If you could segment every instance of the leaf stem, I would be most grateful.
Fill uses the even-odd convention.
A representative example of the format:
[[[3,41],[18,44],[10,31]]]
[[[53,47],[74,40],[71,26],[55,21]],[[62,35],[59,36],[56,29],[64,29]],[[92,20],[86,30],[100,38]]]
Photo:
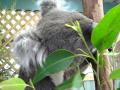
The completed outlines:
[[[32,90],[36,90],[33,83],[31,79],[30,78],[30,82],[29,80],[31,87],[32,88],[34,89]]]

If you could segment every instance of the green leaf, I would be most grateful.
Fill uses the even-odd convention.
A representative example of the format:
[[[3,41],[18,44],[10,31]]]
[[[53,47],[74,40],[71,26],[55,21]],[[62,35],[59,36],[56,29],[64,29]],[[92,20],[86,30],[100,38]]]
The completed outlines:
[[[113,71],[111,72],[113,73],[111,73],[109,78],[111,79],[115,79],[120,78],[120,68],[118,69],[117,69]]]
[[[59,85],[56,90],[65,90],[71,88],[71,89],[74,88],[75,89],[79,89],[82,85],[83,83],[83,79],[79,71],[77,73],[68,80],[64,81],[63,84]]]
[[[120,90],[120,88],[117,88],[117,90]]]
[[[65,81],[60,85],[55,89],[57,90],[64,90],[72,87],[72,83],[74,79],[75,76],[72,76],[70,79]]]
[[[83,82],[82,78],[80,74],[80,72],[78,72],[75,77],[73,81],[72,88],[76,88],[80,89],[81,85],[82,87]]]
[[[33,83],[35,83],[41,80],[47,76],[51,74],[52,74],[56,73],[62,70],[65,70],[68,66],[69,68],[69,65],[73,62],[75,55],[71,52],[64,49],[59,49],[53,52],[54,53],[49,54],[47,58],[43,68],[39,68],[38,72],[36,73],[33,79]]]
[[[18,78],[10,78],[12,79],[6,80],[0,83],[0,90],[24,90],[26,86],[29,86],[26,84],[25,83],[22,79]]]
[[[120,4],[110,10],[104,17],[96,27],[95,29],[94,27],[94,31],[93,29],[91,40],[93,45],[100,51],[102,51],[111,47],[113,43],[116,39],[120,31]]]

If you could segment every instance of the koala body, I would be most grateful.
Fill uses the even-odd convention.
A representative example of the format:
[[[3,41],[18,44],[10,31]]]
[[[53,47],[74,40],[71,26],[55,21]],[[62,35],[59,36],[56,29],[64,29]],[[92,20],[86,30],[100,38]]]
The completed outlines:
[[[39,66],[44,67],[43,65],[48,54],[58,49],[66,49],[71,51],[74,53],[81,53],[75,49],[80,48],[86,51],[86,48],[83,42],[79,36],[77,32],[76,32],[71,28],[66,27],[65,24],[70,24],[71,22],[78,21],[80,22],[80,25],[84,36],[89,47],[89,48],[93,48],[91,42],[90,43],[92,29],[93,27],[96,23],[92,20],[88,18],[80,13],[76,12],[71,12],[63,11],[57,8],[55,3],[49,0],[44,0],[41,5],[41,12],[42,18],[39,22],[35,30],[32,30],[23,34],[21,34],[17,37],[16,38],[13,43],[13,51],[14,55],[18,58],[18,62],[21,66],[19,76],[28,83],[29,79],[33,77]],[[55,86],[56,86],[62,83],[64,79],[64,71],[62,71],[60,72],[52,75],[45,78],[41,81],[39,82],[35,85],[36,89],[37,90],[54,90]],[[81,57],[80,57],[75,60],[78,62],[83,62],[85,58]],[[26,88],[26,90],[31,90],[30,88]],[[85,66],[80,66],[83,67]]]

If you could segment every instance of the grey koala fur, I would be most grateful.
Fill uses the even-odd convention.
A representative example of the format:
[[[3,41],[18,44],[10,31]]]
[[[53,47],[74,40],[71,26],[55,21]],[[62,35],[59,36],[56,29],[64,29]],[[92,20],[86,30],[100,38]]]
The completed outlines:
[[[65,26],[65,24],[69,24],[72,22],[77,21],[75,20],[80,21],[81,28],[84,36],[86,40],[89,47],[89,48],[93,48],[91,43],[90,41],[91,37],[91,33],[92,29],[95,24],[95,22],[80,13],[76,12],[73,12],[63,11],[57,8],[55,3],[49,0],[43,0],[43,1],[41,5],[41,12],[42,18],[35,29],[25,33],[21,34],[17,37],[16,38],[13,43],[13,53],[17,58],[18,63],[21,65],[19,76],[28,83],[29,79],[32,78],[37,70],[38,66],[44,67],[43,65],[48,54],[58,49],[59,49],[63,48],[71,51],[75,53],[81,53],[75,49],[80,48],[86,51],[86,49],[82,41],[77,32],[76,32],[72,29]],[[35,85],[36,89],[37,90],[54,90],[55,86],[63,82],[58,82],[56,85],[54,79],[54,75],[51,77],[47,77]],[[80,57],[76,59],[76,62],[83,62],[85,58],[81,57]],[[62,78],[65,75],[61,74],[60,78]],[[31,90],[31,89],[27,87],[26,90]],[[84,67],[82,63],[80,67]]]

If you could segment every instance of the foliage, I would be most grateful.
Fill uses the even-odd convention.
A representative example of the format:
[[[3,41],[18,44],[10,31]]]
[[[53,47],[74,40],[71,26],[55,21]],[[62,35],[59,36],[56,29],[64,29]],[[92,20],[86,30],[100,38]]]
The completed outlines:
[[[93,31],[92,33],[92,37],[91,40],[93,45],[97,48],[98,52],[97,59],[98,63],[97,64],[97,68],[100,68],[101,62],[102,62],[103,67],[105,62],[105,60],[103,60],[104,51],[105,50],[112,47],[114,43],[114,41],[115,43],[117,39],[120,32],[120,15],[119,17],[120,13],[120,4],[110,10],[99,23]],[[117,70],[113,71],[110,76],[111,79],[114,79],[120,77],[119,72],[120,72],[118,68]],[[97,75],[99,75],[99,72],[97,72]],[[100,81],[101,83],[99,84],[102,84],[102,82]],[[98,76],[97,78],[99,78]],[[108,76],[107,78],[109,78]]]
[[[119,14],[120,16],[120,5],[117,5],[117,6],[111,9],[104,17],[93,31],[92,34],[92,36],[91,40],[94,46],[100,51],[102,51],[111,47],[113,43],[116,39],[120,31],[120,19]]]
[[[110,75],[110,79],[115,79],[120,78],[120,67],[119,69],[115,69]]]
[[[80,88],[83,84],[83,79],[81,75],[80,70],[68,80],[65,81],[55,89],[58,90],[64,90],[69,88],[74,89],[80,89]]]
[[[72,23],[72,25],[67,25],[69,24],[65,25],[74,29],[74,30],[78,32],[79,35],[82,39],[85,45],[89,52],[87,55],[93,59],[97,65],[97,69],[99,69],[101,65],[104,66],[104,62],[105,63],[102,56],[104,54],[103,52],[104,50],[109,48],[112,47],[113,44],[116,40],[120,32],[120,16],[119,18],[120,10],[120,5],[117,5],[117,6],[111,9],[98,24],[94,29],[92,33],[91,40],[92,43],[96,48],[98,52],[97,58],[94,58],[89,50],[88,46],[87,46],[82,34],[80,28],[78,28],[79,24],[78,26],[78,22],[73,23],[75,24]],[[119,70],[119,69],[115,71],[113,71],[113,73],[109,76],[112,78],[116,78],[120,76],[119,74],[118,76]],[[95,72],[94,73],[98,80],[97,80],[100,85],[101,80],[100,82],[99,75],[99,70],[98,70]],[[85,54],[84,52],[83,54]]]
[[[62,49],[58,49],[60,50],[57,50],[50,54],[48,56],[45,63],[44,63],[43,67],[40,67],[40,68],[35,75],[33,79],[33,83],[37,83],[36,82],[41,80],[46,76],[51,75],[49,74],[53,74],[66,69],[73,61],[75,56],[72,52]]]
[[[104,51],[104,50],[109,48],[112,47],[113,43],[116,41],[118,36],[120,32],[120,15],[119,17],[120,13],[120,4],[110,10],[101,21],[93,31],[92,33],[92,37],[91,40],[94,46],[100,51]],[[113,71],[110,76],[110,79],[113,79],[120,78],[120,69],[117,69]]]
[[[26,83],[22,80],[18,78],[11,78],[11,79],[4,81],[0,83],[0,89],[3,90],[24,90],[25,87],[29,85],[25,84]]]

